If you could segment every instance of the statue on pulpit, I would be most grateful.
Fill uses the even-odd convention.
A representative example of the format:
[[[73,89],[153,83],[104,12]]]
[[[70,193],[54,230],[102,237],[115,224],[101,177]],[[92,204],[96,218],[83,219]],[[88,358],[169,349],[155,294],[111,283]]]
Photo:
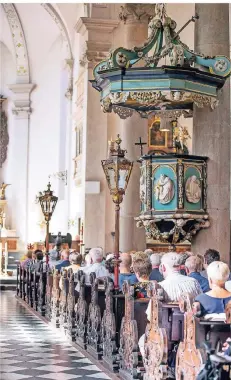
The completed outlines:
[[[4,181],[1,185],[0,190],[0,200],[5,200],[6,199],[5,196],[5,190],[7,186],[10,186],[10,184],[5,184]]]
[[[165,174],[161,174],[159,178],[155,187],[155,194],[156,200],[157,200],[162,204],[167,204],[171,202],[174,196],[175,191],[174,190],[174,184],[172,180],[167,176]]]

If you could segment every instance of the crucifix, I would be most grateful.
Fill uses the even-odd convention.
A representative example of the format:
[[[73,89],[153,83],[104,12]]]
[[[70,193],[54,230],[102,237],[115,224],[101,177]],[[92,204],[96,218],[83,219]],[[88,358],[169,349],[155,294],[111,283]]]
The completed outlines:
[[[140,136],[139,138],[139,142],[135,143],[135,145],[140,146],[141,157],[142,155],[143,157],[143,146],[148,144],[144,142],[142,142],[142,138]]]

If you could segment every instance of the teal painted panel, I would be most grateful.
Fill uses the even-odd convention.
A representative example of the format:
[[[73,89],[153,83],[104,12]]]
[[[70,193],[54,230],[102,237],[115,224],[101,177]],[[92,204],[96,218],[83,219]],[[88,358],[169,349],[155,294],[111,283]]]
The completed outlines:
[[[194,166],[190,167],[188,167],[185,172],[184,181],[184,189],[185,187],[184,196],[184,208],[189,211],[194,211],[201,210],[203,207],[203,184],[201,178],[199,169],[198,169]],[[193,192],[195,192],[198,194],[199,190],[198,185],[198,183],[200,183],[201,195],[200,201],[196,203],[192,203],[187,200],[186,193],[186,186],[187,184],[188,192],[188,197],[192,196]],[[192,179],[188,181],[188,184],[187,181],[190,177]],[[192,199],[196,201],[196,198]],[[196,178],[193,177],[195,176]]]
[[[172,211],[176,210],[177,206],[177,192],[178,194],[177,187],[177,182],[176,175],[174,171],[170,166],[166,165],[160,165],[156,170],[153,175],[152,182],[152,202],[153,208],[157,211]],[[163,204],[157,199],[156,198],[155,193],[156,185],[157,185],[161,175],[164,175],[170,178],[173,184],[174,188],[174,196],[172,200],[168,203],[167,204]]]

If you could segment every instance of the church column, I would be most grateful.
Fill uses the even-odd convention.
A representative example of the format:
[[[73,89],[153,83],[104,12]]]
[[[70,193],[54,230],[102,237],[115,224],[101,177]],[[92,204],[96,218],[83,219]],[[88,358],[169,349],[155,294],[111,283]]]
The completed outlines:
[[[29,128],[31,108],[30,107],[30,94],[34,87],[34,84],[16,84],[12,85],[8,85],[13,94],[13,101],[14,105],[11,112],[14,114],[14,128],[12,148],[13,153],[11,165],[12,171],[10,177],[11,177],[12,193],[14,196],[11,207],[12,211],[12,217],[13,225],[12,227],[16,229],[17,236],[20,236],[19,246],[19,250],[23,250],[26,249],[28,228],[28,176],[29,154]],[[14,225],[14,220],[18,221],[17,225]]]
[[[209,248],[217,249],[220,253],[223,260],[230,263],[230,84],[228,79],[226,83],[219,93],[219,106],[213,111],[206,108],[199,108],[195,107],[194,114],[193,141],[193,153],[199,155],[208,156],[208,175],[207,179],[208,187],[208,212],[210,216],[211,227],[199,233],[195,239],[193,245],[193,251],[199,253],[204,254],[205,250]],[[212,4],[202,4],[196,3],[195,10],[199,16],[199,20],[195,23],[195,50],[207,56],[222,55],[229,56],[229,4],[216,3]]]
[[[148,134],[148,120],[142,118],[135,111],[133,115],[125,120],[121,120],[118,115],[112,116],[115,125],[117,130],[120,134],[122,141],[121,147],[127,150],[126,157],[135,162],[134,163],[130,179],[123,202],[121,205],[120,230],[120,251],[141,250],[145,249],[145,234],[144,229],[137,228],[134,219],[140,212],[140,199],[139,195],[140,181],[140,164],[136,162],[140,155],[140,149],[135,144],[141,136],[143,142],[147,142]],[[140,4],[132,4],[132,7],[125,5],[122,9],[120,16],[121,22],[115,33],[114,48],[121,46],[128,48],[132,48],[136,46],[142,46],[147,39],[148,35],[148,21],[150,16],[149,12],[151,9],[150,4],[147,4],[147,14],[144,7],[140,8]],[[145,146],[144,153],[148,152]],[[112,136],[115,138],[115,131]],[[153,4],[153,11],[155,6]]]
[[[118,20],[81,17],[77,23],[76,30],[80,35],[79,45],[82,50],[82,55],[80,52],[80,67],[77,84],[77,97],[76,128],[79,132],[79,137],[83,142],[81,151],[75,159],[76,163],[76,179],[78,186],[82,187],[82,195],[84,206],[83,214],[84,224],[84,242],[86,248],[91,247],[102,246],[105,250],[106,222],[105,224],[106,204],[106,199],[108,190],[104,173],[101,164],[101,160],[107,158],[107,143],[108,139],[107,122],[108,116],[100,110],[100,104],[99,93],[93,89],[89,80],[93,78],[92,70],[97,63],[108,57],[111,46],[112,33],[114,29],[118,24]]]

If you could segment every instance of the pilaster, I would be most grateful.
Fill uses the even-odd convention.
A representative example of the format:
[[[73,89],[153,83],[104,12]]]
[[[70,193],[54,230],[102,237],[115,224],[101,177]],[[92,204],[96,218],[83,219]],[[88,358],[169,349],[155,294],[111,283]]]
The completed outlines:
[[[19,216],[16,220],[18,220],[18,224],[14,226],[17,232],[18,236],[20,236],[19,249],[24,250],[27,244],[28,224],[28,190],[29,182],[28,184],[29,176],[29,131],[30,115],[32,111],[31,106],[30,95],[34,87],[34,84],[24,84],[14,84],[8,86],[12,93],[12,98],[14,105],[12,111],[14,115],[14,131],[12,134],[12,152],[13,150],[11,170],[12,198],[12,214],[15,214]]]
[[[84,242],[86,247],[101,246],[105,249],[105,224],[106,202],[106,192],[108,191],[104,174],[101,165],[101,160],[105,158],[107,154],[107,115],[102,112],[100,108],[99,94],[94,90],[89,82],[92,77],[92,68],[99,62],[108,57],[112,47],[113,33],[114,29],[118,26],[120,20],[91,18],[87,17],[83,17],[78,20],[75,29],[80,36],[80,47],[79,76],[76,84],[77,88],[76,111],[75,124],[76,138],[81,140],[79,145],[81,148],[74,159],[75,169],[75,179],[77,187],[81,187],[83,189],[82,193],[84,208],[82,216],[84,220]],[[80,179],[80,170],[82,179]]]

